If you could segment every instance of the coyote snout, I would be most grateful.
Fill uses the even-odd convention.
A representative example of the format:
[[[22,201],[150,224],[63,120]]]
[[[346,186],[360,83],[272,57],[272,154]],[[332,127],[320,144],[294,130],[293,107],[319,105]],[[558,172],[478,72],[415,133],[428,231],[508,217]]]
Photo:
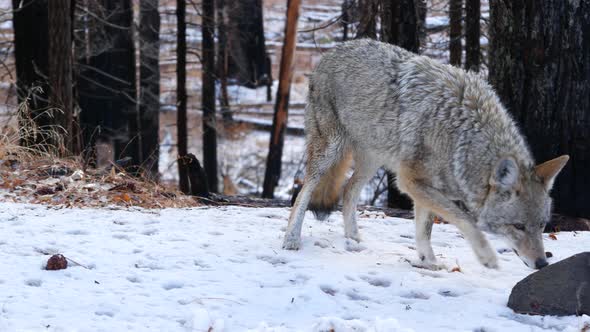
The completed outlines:
[[[354,172],[344,188],[343,205],[344,233],[347,238],[360,240],[356,219],[356,206],[363,186],[381,166],[395,173],[397,186],[413,200],[416,229],[416,250],[423,266],[437,268],[436,259],[430,243],[434,213],[455,225],[470,243],[479,261],[488,268],[498,268],[497,256],[481,231],[498,235],[506,240],[527,266],[539,269],[547,265],[542,239],[542,231],[550,217],[551,201],[548,193],[556,176],[569,159],[566,155],[536,166],[522,135],[490,86],[480,76],[406,51],[398,47],[368,40],[345,42],[323,57],[311,77],[305,116],[307,159],[305,181],[292,209],[283,247],[287,249],[299,249],[304,214],[308,207],[319,216],[327,216],[337,203],[349,162],[354,160]]]

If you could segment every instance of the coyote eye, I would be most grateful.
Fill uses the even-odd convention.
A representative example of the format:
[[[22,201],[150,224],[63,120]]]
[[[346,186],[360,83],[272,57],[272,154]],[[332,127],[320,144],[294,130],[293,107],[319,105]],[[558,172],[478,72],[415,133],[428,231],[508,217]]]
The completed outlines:
[[[524,231],[525,230],[525,226],[522,224],[513,224],[512,226],[518,230],[520,231]]]

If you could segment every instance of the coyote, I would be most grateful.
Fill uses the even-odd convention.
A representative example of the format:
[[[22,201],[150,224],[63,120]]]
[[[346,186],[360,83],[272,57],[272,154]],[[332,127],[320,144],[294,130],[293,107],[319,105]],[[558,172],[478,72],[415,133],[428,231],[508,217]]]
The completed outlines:
[[[547,265],[542,238],[543,228],[550,218],[551,200],[548,194],[556,176],[570,158],[565,155],[536,166],[524,139],[489,84],[475,73],[462,70],[381,42],[361,39],[343,43],[324,56],[310,78],[308,101],[305,116],[307,159],[304,184],[291,211],[283,248],[294,250],[299,248],[304,214],[308,207],[319,219],[324,218],[335,208],[349,163],[354,159],[354,172],[344,188],[343,213],[345,237],[360,241],[356,218],[356,207],[362,187],[381,166],[395,173],[397,187],[413,200],[416,230],[416,244],[418,256],[423,267],[438,268],[430,241],[434,213],[456,226],[470,243],[479,261],[488,268],[498,268],[497,256],[481,231],[498,235],[506,240],[527,266],[539,269]]]

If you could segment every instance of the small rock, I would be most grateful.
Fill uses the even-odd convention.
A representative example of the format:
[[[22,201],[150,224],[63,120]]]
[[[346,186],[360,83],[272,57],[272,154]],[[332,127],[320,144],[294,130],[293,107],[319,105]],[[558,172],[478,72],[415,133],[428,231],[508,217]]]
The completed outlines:
[[[84,172],[81,170],[76,170],[70,177],[71,180],[76,181],[82,180],[84,177]]]
[[[528,276],[516,284],[512,290],[507,306],[519,313],[538,315],[554,315],[558,316],[590,314],[590,252],[583,252],[575,255],[556,263],[550,265]]]
[[[42,170],[40,173],[41,176],[49,176],[54,178],[58,178],[62,176],[66,176],[72,173],[72,170],[66,166],[58,165],[53,165],[48,169]]]
[[[57,270],[66,269],[68,264],[67,265],[67,260],[64,256],[60,254],[56,254],[56,255],[51,256],[48,261],[46,266],[46,270]]]

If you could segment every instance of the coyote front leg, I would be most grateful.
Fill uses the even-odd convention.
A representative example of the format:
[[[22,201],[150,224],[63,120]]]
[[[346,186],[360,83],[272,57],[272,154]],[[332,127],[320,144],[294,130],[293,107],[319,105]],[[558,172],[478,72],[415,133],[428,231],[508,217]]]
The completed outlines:
[[[377,170],[378,166],[370,156],[354,153],[355,166],[354,171],[352,176],[349,180],[344,189],[343,200],[343,219],[344,223],[345,237],[358,241],[360,241],[360,236],[358,231],[357,218],[357,206],[360,194],[363,187],[374,174]]]
[[[496,254],[481,231],[476,228],[476,221],[474,217],[465,212],[457,206],[440,191],[424,183],[415,177],[411,167],[405,166],[401,166],[398,175],[398,183],[401,189],[407,193],[414,200],[415,204],[426,207],[434,213],[437,214],[456,226],[462,233],[465,238],[471,245],[479,261],[485,266],[489,268],[498,268],[498,263]]]
[[[426,267],[435,267],[437,263],[431,244],[431,237],[433,222],[433,217],[428,210],[415,203],[414,206],[415,223],[416,231],[416,248],[420,260]]]

